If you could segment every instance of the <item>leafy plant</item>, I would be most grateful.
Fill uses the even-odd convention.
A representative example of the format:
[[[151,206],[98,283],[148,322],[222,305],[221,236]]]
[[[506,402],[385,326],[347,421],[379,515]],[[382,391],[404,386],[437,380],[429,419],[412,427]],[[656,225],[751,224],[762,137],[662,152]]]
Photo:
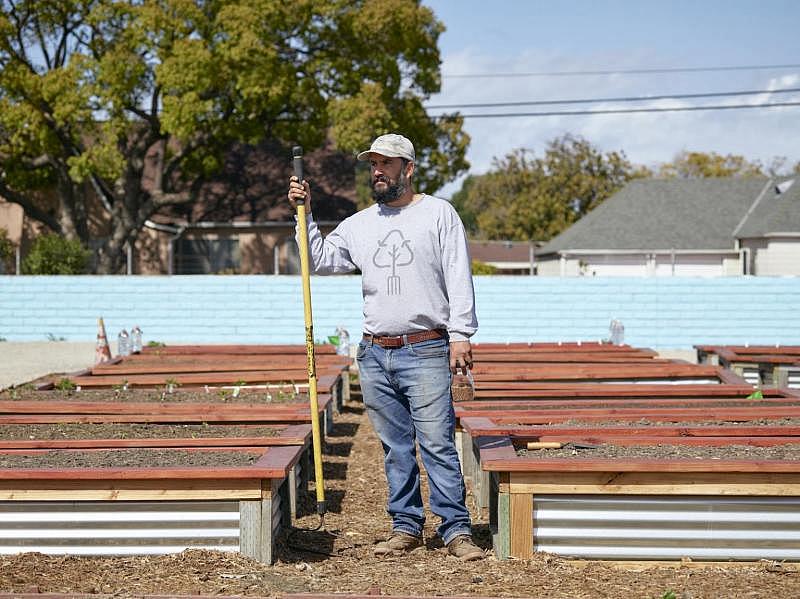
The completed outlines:
[[[8,270],[2,267],[9,267],[10,258],[14,255],[14,246],[10,239],[8,239],[8,232],[4,229],[0,228],[0,273]]]
[[[487,275],[496,274],[497,268],[494,266],[478,260],[472,260],[471,266],[472,274],[475,275]]]
[[[181,386],[180,382],[173,378],[165,379],[165,388],[168,393],[172,393]]]
[[[763,399],[763,393],[761,389],[758,389],[746,397],[746,399]]]
[[[676,595],[674,591],[672,590],[668,590],[662,595],[661,599],[676,599]]]
[[[91,252],[82,245],[80,241],[67,239],[57,234],[49,234],[38,237],[34,242],[30,252],[22,262],[22,273],[32,275],[67,275],[84,274],[88,265]]]
[[[156,348],[157,347],[166,347],[166,344],[162,342],[156,341],[148,341],[146,345],[148,347]]]
[[[128,383],[127,379],[123,379],[121,383],[114,385],[111,387],[117,396],[118,395],[122,392],[128,390]]]
[[[62,391],[73,391],[77,389],[76,385],[73,381],[68,378],[62,378],[54,385],[55,389]]]

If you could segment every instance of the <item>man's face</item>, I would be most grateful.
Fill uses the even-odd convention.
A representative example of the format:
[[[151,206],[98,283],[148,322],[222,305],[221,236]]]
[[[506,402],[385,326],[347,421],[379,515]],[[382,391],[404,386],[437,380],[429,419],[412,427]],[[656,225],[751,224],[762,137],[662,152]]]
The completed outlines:
[[[388,157],[373,152],[370,157],[371,171],[372,197],[378,203],[385,203],[394,201],[402,197],[406,190],[408,181],[403,160],[397,157]]]

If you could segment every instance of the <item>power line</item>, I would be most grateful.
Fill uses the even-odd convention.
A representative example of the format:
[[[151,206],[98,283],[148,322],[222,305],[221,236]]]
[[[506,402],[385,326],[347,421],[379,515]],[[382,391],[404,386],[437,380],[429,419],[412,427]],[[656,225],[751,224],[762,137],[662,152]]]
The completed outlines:
[[[458,118],[507,118],[530,117],[565,116],[642,113],[674,112],[693,111],[716,110],[746,109],[800,106],[800,102],[784,102],[782,103],[755,104],[715,105],[666,108],[634,108],[569,111],[556,111],[521,113],[498,113],[442,115],[431,115],[431,118],[439,118],[443,120]]]
[[[723,97],[800,92],[800,88],[787,88],[778,90],[761,90],[683,94],[670,94],[650,96],[583,99],[553,100],[543,100],[508,102],[480,103],[472,103],[428,105],[427,109],[476,108],[503,107],[534,105],[573,104],[580,104],[610,102],[633,102],[672,99],[679,99]]]
[[[559,77],[626,74],[655,74],[678,73],[736,71],[755,70],[772,70],[800,68],[800,64],[747,65],[698,67],[654,68],[602,70],[562,71],[554,71],[507,73],[485,73],[443,74],[442,77],[450,79],[459,78],[505,78],[528,77]]]

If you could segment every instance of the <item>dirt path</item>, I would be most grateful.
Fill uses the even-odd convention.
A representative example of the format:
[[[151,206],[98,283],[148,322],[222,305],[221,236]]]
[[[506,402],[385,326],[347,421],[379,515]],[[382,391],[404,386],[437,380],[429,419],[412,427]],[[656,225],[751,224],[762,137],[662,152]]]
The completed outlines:
[[[281,541],[278,564],[268,567],[235,554],[191,550],[174,556],[113,558],[50,557],[39,554],[0,556],[0,592],[108,593],[123,596],[150,594],[258,595],[269,596],[297,592],[326,593],[362,593],[375,588],[389,595],[443,595],[568,598],[662,598],[673,590],[675,598],[760,597],[775,599],[798,597],[800,574],[794,565],[756,565],[698,568],[690,564],[656,568],[620,569],[602,562],[572,563],[543,553],[530,560],[497,561],[490,553],[485,561],[464,564],[448,556],[433,534],[437,519],[430,515],[426,530],[427,545],[408,555],[379,559],[370,553],[373,542],[387,533],[390,521],[385,512],[386,490],[380,446],[359,402],[351,402],[337,418],[333,435],[328,438],[325,459],[326,495],[329,511],[324,521],[328,532],[298,532]],[[476,520],[474,529],[478,543],[489,551],[491,544],[487,525]],[[297,521],[298,527],[316,527],[319,518],[311,512]],[[313,513],[313,498],[305,507]]]

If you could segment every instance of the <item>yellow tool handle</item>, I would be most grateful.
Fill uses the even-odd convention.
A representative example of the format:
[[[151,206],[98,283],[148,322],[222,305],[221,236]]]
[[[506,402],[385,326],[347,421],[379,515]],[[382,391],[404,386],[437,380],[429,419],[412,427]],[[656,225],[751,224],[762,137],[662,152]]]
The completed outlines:
[[[312,442],[314,459],[315,481],[317,501],[317,510],[320,515],[325,514],[326,509],[322,463],[321,438],[318,403],[313,326],[310,280],[308,232],[306,216],[306,207],[304,203],[297,203],[297,212],[299,236],[299,245],[304,311],[308,377],[309,383],[309,396],[312,426]]]
[[[299,230],[299,242],[305,325],[305,332],[309,386],[309,396],[312,425],[312,440],[314,456],[315,481],[318,513],[322,514],[326,512],[322,463],[321,438],[318,403],[312,312],[308,247],[308,230],[306,218],[306,208],[304,204],[297,204],[297,211]]]
[[[527,442],[527,449],[531,450],[536,449],[558,449],[562,448],[562,443],[558,442],[544,442],[541,441],[537,442]]]

